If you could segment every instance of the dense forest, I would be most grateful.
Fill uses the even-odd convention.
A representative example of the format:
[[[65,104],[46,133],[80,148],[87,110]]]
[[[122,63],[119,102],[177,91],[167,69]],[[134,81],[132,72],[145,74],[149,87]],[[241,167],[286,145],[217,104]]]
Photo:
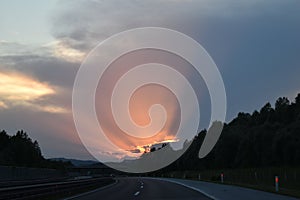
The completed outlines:
[[[225,169],[261,167],[292,166],[300,166],[300,95],[299,93],[294,102],[290,102],[288,98],[282,97],[277,100],[274,109],[269,102],[259,110],[261,111],[255,111],[251,114],[247,113],[239,113],[238,116],[229,123],[225,125],[219,140],[214,148],[206,158],[198,159],[198,153],[206,133],[206,130],[201,131],[194,139],[188,150],[176,161],[162,171],[177,170],[194,170],[217,169]]]
[[[15,135],[12,136],[8,135],[4,130],[0,132],[0,165],[11,166],[34,167],[50,168],[61,169],[65,169],[65,167],[70,166],[72,163],[65,162],[48,160],[43,157],[38,143],[37,141],[32,141],[28,136],[26,132],[22,131],[18,131]]]

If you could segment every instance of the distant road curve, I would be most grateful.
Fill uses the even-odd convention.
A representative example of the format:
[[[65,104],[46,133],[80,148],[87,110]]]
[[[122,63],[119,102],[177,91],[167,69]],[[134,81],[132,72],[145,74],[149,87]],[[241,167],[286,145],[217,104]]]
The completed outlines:
[[[184,200],[210,200],[212,199],[199,192],[179,184],[174,183],[157,179],[139,178],[135,178],[128,177],[124,178],[118,178],[116,183],[110,186],[102,188],[83,194],[72,197],[66,199],[71,200],[97,200],[101,199],[108,200],[118,200],[122,199],[131,200],[163,200],[167,199]]]

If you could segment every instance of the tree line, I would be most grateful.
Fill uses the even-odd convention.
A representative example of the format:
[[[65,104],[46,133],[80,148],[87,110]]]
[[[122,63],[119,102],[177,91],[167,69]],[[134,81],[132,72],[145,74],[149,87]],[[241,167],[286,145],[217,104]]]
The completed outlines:
[[[240,112],[230,123],[225,124],[221,135],[213,150],[203,159],[198,159],[198,153],[207,131],[203,130],[195,137],[187,151],[176,161],[161,171],[185,170],[227,169],[250,168],[292,166],[300,166],[300,94],[298,94],[294,101],[290,102],[288,98],[284,97],[277,98],[274,108],[269,102],[258,111],[256,109],[252,114]]]
[[[22,130],[18,131],[15,135],[12,136],[8,135],[6,131],[2,130],[0,133],[0,165],[9,166],[32,167],[50,168],[59,169],[64,169],[68,166],[72,165],[71,163],[67,162],[48,160],[43,157],[40,147],[37,141],[33,141],[29,138],[27,133]]]

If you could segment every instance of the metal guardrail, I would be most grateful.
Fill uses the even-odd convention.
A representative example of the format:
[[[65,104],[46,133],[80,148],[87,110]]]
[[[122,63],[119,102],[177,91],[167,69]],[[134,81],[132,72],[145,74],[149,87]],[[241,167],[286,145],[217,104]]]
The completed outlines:
[[[0,181],[0,189],[3,188],[13,187],[20,186],[30,185],[41,184],[48,183],[59,182],[66,181],[71,178],[67,177],[58,177],[56,178],[45,178],[41,179],[23,180],[12,180]]]
[[[54,183],[50,183],[31,185],[14,187],[4,188],[0,188],[0,200],[22,200],[37,199],[41,199],[49,197],[56,195],[65,194],[71,193],[75,191],[93,186],[99,186],[99,187],[107,185],[114,182],[112,178],[92,178],[94,179],[89,179],[73,181],[58,182]]]

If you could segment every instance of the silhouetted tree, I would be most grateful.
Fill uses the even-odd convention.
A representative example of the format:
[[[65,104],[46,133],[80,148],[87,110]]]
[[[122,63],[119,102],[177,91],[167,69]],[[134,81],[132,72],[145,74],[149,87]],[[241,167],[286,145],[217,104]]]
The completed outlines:
[[[300,166],[300,94],[298,94],[293,104],[285,97],[278,98],[275,104],[275,109],[273,109],[270,103],[265,104],[259,111],[254,111],[252,115],[245,113],[241,113],[229,123],[225,124],[220,138],[212,151],[203,159],[198,159],[198,153],[206,134],[206,130],[200,132],[193,140],[189,148],[182,156],[182,157],[163,170],[163,171],[174,170],[195,170],[212,169],[257,167],[280,166]]]
[[[156,148],[155,147],[151,147],[150,152],[152,152],[156,151]]]
[[[32,142],[27,133],[20,129],[14,136],[10,136],[4,131],[0,131],[0,165],[18,166],[35,167],[45,167],[50,168],[63,169],[67,166],[71,166],[71,163],[66,163],[54,161],[46,160],[42,155],[41,150],[37,141]]]
[[[278,98],[275,104],[275,110],[277,111],[282,109],[286,109],[290,104],[289,100],[287,100],[289,99],[285,97],[282,97]]]

